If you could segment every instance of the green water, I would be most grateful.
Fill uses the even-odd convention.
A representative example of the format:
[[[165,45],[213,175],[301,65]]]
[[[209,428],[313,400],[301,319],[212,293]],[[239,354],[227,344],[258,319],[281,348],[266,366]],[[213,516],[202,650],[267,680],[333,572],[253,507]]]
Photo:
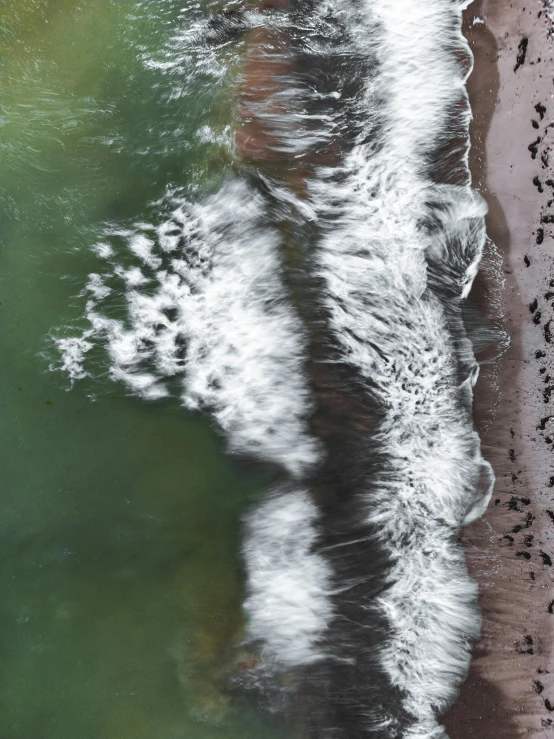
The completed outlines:
[[[146,67],[144,55],[160,53],[173,32],[188,22],[181,2],[117,0],[0,0],[0,256],[1,508],[2,566],[0,572],[0,738],[5,739],[244,739],[283,736],[283,731],[258,714],[252,702],[229,694],[226,683],[240,656],[233,647],[243,630],[238,521],[244,510],[261,495],[266,481],[225,455],[221,441],[205,420],[187,414],[176,401],[148,404],[127,396],[108,380],[69,387],[62,376],[49,370],[48,333],[79,322],[84,302],[78,295],[88,273],[99,268],[91,248],[106,222],[137,218],[170,187],[206,188],[226,164],[225,155],[200,143],[195,131],[206,122],[224,124],[230,110],[224,88],[202,83],[178,95],[179,78]]]

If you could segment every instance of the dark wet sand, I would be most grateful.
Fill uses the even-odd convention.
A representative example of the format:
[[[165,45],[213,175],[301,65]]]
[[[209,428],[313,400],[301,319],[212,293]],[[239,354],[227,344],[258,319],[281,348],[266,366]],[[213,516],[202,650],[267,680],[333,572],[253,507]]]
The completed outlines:
[[[554,224],[540,222],[554,212],[554,187],[545,183],[554,177],[554,109],[554,49],[541,3],[535,1],[479,0],[466,11],[465,31],[476,59],[468,85],[474,115],[470,161],[475,187],[486,197],[489,207],[487,230],[498,251],[490,248],[475,287],[474,303],[486,314],[504,313],[504,323],[512,344],[497,364],[484,364],[475,395],[475,419],[481,433],[484,456],[494,465],[497,480],[490,507],[483,518],[464,531],[469,571],[479,582],[483,620],[482,637],[475,649],[471,670],[457,702],[443,719],[451,739],[512,739],[516,737],[549,737],[554,731],[554,667],[551,650],[554,615],[547,610],[554,597],[554,477],[554,421],[542,420],[554,413],[549,387],[554,395],[554,293],[549,281],[554,279]],[[530,307],[536,297],[538,306],[532,313]]]

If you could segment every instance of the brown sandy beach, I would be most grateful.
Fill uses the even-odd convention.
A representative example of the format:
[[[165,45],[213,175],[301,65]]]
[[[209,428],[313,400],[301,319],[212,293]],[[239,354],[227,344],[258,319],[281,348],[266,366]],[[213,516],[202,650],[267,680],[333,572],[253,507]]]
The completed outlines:
[[[504,313],[504,324],[512,343],[497,365],[484,365],[475,396],[475,417],[481,433],[484,454],[494,466],[497,481],[489,509],[483,518],[464,531],[469,571],[479,582],[483,621],[481,640],[475,649],[470,673],[457,702],[443,719],[451,739],[534,737],[548,737],[554,732],[554,664],[552,655],[554,580],[554,416],[550,391],[554,388],[554,217],[554,150],[554,49],[543,4],[536,0],[479,0],[466,11],[465,32],[475,56],[475,67],[468,84],[474,115],[470,161],[475,187],[486,197],[489,207],[487,230],[498,251],[491,247],[475,287],[484,307]],[[495,385],[499,390],[495,410]]]

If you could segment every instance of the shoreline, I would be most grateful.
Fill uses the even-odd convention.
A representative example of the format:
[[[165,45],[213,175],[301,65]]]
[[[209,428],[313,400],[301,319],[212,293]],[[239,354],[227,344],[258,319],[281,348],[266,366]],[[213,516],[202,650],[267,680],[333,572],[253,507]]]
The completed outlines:
[[[549,322],[554,312],[544,296],[554,275],[554,260],[551,255],[554,227],[540,223],[554,195],[554,189],[544,183],[554,175],[548,149],[554,144],[554,123],[553,46],[548,39],[548,22],[542,4],[532,0],[519,8],[505,1],[478,0],[465,11],[464,31],[475,57],[475,66],[467,84],[474,117],[470,128],[471,146],[469,160],[474,186],[488,200],[487,233],[497,247],[487,251],[476,287],[477,302],[498,301],[493,310],[504,314],[504,326],[512,342],[498,362],[484,365],[475,390],[474,416],[481,435],[483,453],[496,471],[496,485],[486,515],[463,531],[468,571],[479,582],[483,634],[474,649],[471,668],[458,700],[443,718],[450,739],[544,737],[554,728],[554,668],[551,647],[554,617],[548,610],[554,591],[554,524],[549,515],[553,448],[549,433],[550,397],[548,375],[554,367],[554,345],[549,342]],[[494,407],[495,384],[498,388],[499,406]],[[538,306],[530,310],[536,297]]]

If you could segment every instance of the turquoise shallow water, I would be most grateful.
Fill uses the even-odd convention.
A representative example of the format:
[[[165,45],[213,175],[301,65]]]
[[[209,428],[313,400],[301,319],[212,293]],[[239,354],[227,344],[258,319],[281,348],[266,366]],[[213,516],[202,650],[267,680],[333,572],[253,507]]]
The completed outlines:
[[[2,566],[0,573],[1,688],[0,735],[4,739],[188,739],[281,737],[283,729],[269,724],[244,698],[230,696],[225,685],[240,656],[233,647],[243,632],[238,526],[241,514],[263,492],[268,476],[247,470],[225,454],[222,443],[204,419],[191,416],[174,401],[150,404],[131,398],[107,380],[84,382],[70,389],[62,376],[47,370],[53,351],[48,334],[79,323],[84,301],[78,294],[89,272],[99,269],[91,248],[105,224],[137,219],[170,187],[203,189],[228,165],[224,153],[203,143],[195,133],[207,123],[224,126],[230,110],[224,87],[205,84],[179,91],[179,81],[144,64],[149,55],[161,57],[172,33],[200,10],[173,3],[121,0],[1,0],[0,5],[0,152],[1,162],[0,290],[2,510]]]

